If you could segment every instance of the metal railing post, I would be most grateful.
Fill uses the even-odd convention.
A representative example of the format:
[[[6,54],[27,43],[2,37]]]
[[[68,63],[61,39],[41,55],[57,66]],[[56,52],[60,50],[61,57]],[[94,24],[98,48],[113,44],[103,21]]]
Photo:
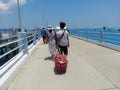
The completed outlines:
[[[37,44],[36,43],[36,34],[34,30],[33,35],[33,45]]]
[[[19,39],[23,38],[21,36],[21,34],[22,33],[18,32],[18,39]],[[18,46],[22,45],[22,41],[21,40],[18,42]],[[19,50],[20,53],[22,51],[22,47],[20,47]]]
[[[89,31],[88,29],[86,35],[88,36],[86,36],[88,40],[89,38]]]
[[[100,34],[100,43],[104,42],[103,41],[103,29],[101,29]]]
[[[38,40],[40,40],[41,34],[39,29],[38,34]]]
[[[19,41],[19,45],[24,44],[23,48],[20,48],[19,51],[23,50],[24,49],[23,53],[24,51],[24,54],[27,54],[28,52],[28,48],[27,37],[27,33],[25,32],[20,32],[18,36],[20,40],[22,37],[23,39],[20,43]]]

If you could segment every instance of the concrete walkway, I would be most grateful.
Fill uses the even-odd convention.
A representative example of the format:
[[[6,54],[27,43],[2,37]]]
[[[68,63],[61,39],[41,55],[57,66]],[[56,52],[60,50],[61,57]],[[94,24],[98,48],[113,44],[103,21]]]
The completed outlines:
[[[28,61],[24,66],[16,78],[13,82],[8,89],[9,90],[120,90],[120,52],[119,52],[103,47],[93,44],[74,38],[70,37],[70,43],[69,54],[67,58],[68,59],[68,63],[67,72],[64,74],[55,74],[54,69],[54,64],[50,59],[50,54],[48,48],[48,46],[41,43],[37,46],[36,50],[33,52],[32,56],[30,56]]]

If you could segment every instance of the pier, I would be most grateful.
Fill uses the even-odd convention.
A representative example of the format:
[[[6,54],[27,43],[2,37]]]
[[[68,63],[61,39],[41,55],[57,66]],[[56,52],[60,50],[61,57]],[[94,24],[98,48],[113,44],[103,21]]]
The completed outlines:
[[[25,58],[26,61],[20,70],[14,78],[12,82],[7,88],[7,90],[120,90],[120,52],[101,46],[76,38],[72,37],[70,37],[70,44],[69,53],[67,59],[68,59],[68,63],[67,72],[64,74],[56,74],[54,71],[54,65],[53,61],[51,61],[48,45],[44,45],[40,39],[39,43],[36,46],[32,52],[29,56],[30,57]]]

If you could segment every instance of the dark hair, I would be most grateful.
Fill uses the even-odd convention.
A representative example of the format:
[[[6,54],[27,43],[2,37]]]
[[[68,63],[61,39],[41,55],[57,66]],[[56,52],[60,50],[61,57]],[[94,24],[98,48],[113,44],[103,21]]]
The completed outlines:
[[[41,29],[46,29],[44,27]]]
[[[64,28],[66,24],[64,22],[60,22],[60,28],[63,29],[64,29]]]
[[[52,33],[52,30],[49,30],[50,33]]]

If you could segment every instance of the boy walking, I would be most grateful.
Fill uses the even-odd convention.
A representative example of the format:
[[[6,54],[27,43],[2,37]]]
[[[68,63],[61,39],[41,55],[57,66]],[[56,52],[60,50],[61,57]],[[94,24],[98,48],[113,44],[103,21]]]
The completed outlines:
[[[65,55],[66,57],[68,54],[69,40],[68,31],[66,30],[65,29],[66,24],[64,22],[60,22],[60,29],[57,33],[57,37],[59,41],[58,40],[59,43],[60,53]]]

